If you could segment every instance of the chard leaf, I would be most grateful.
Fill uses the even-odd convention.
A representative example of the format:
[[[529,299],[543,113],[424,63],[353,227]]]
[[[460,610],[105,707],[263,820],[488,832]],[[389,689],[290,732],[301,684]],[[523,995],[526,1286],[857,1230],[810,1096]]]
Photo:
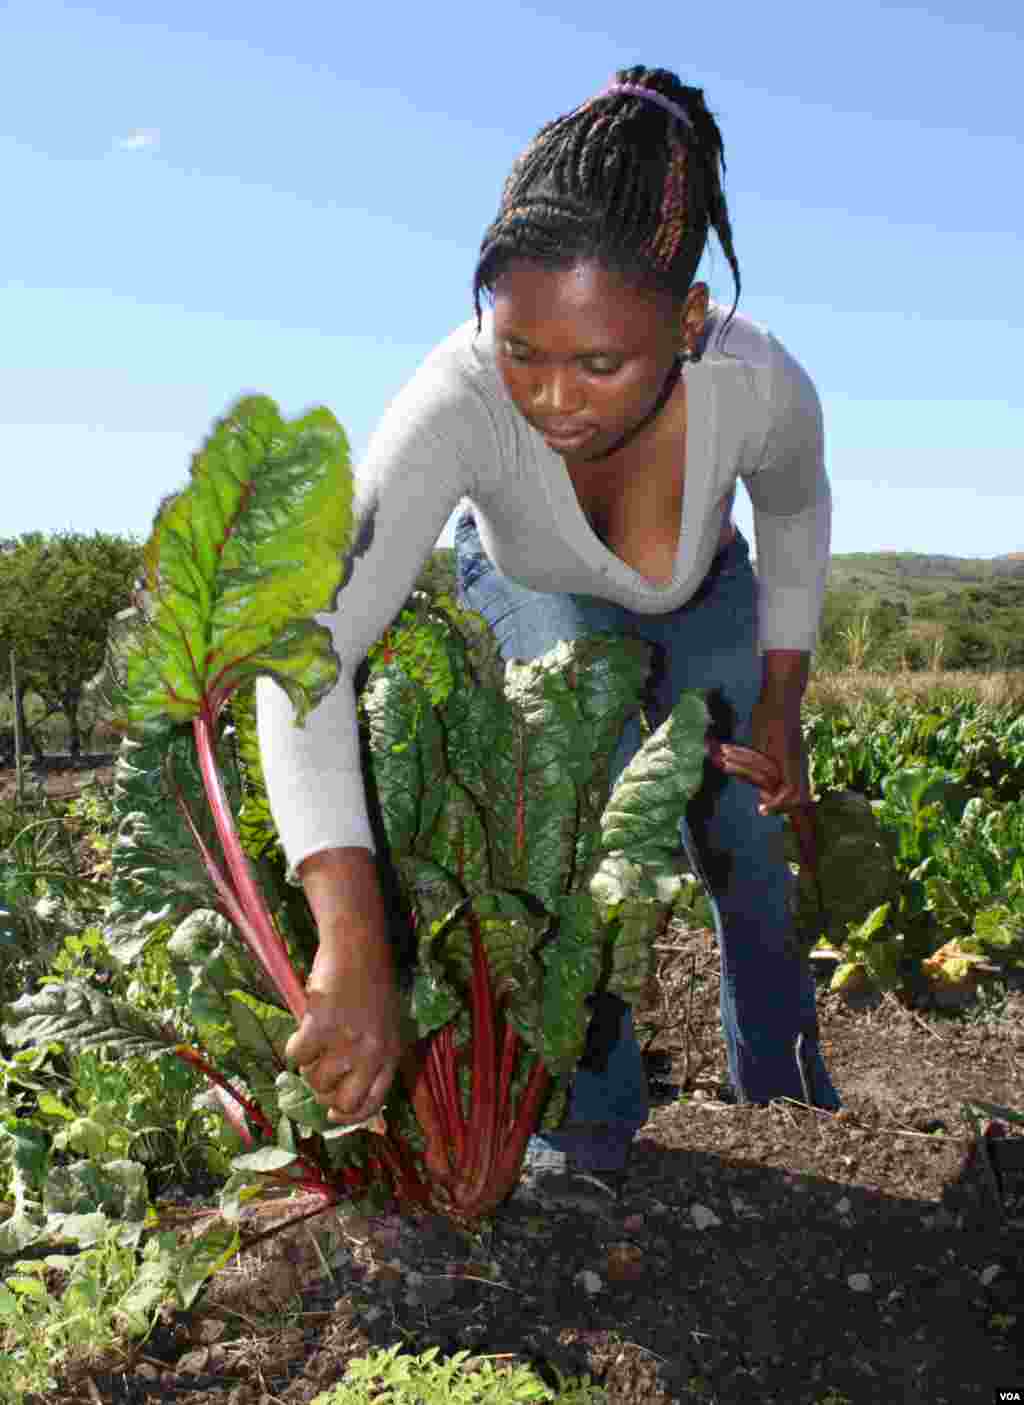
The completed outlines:
[[[556,650],[529,664],[509,663],[506,672],[507,721],[483,760],[487,797],[488,827],[495,885],[529,892],[548,907],[564,891],[574,855],[578,804],[574,774],[586,769],[585,741],[581,739],[580,716],[566,679],[556,670],[562,655]]]
[[[251,860],[255,875],[268,900],[276,926],[286,938],[292,955],[309,965],[315,954],[318,939],[315,924],[301,887],[290,880],[285,856],[271,811],[259,750],[254,687],[248,686],[234,693],[230,705],[231,728],[225,730],[225,740],[233,743],[240,785],[240,797],[236,808],[237,831],[243,848]]]
[[[54,1213],[49,1216],[46,1226],[47,1234],[63,1241],[72,1241],[84,1249],[94,1246],[105,1238],[111,1227],[111,1221],[103,1210],[80,1213]]]
[[[219,993],[236,989],[259,990],[261,985],[260,969],[245,947],[235,938],[232,924],[219,913],[211,909],[197,909],[178,925],[168,943],[167,949],[173,968],[183,973],[188,972],[192,983],[205,982],[214,985]]]
[[[245,947],[231,938],[232,926],[217,913],[203,910],[191,914],[177,929],[167,946],[180,1001],[187,1007],[205,1041],[215,1044],[227,1037],[266,1070],[275,1072],[281,1063],[276,1051],[296,1027],[292,1015],[250,993],[254,990],[266,995],[261,972]]]
[[[130,1332],[136,1335],[143,1335],[149,1331],[155,1313],[169,1293],[173,1279],[177,1247],[174,1243],[174,1235],[160,1234],[147,1244],[142,1262],[130,1287],[117,1303],[117,1311],[125,1320]]]
[[[318,1102],[312,1089],[299,1074],[284,1070],[278,1075],[275,1083],[278,1106],[282,1115],[297,1123],[301,1129],[310,1132],[324,1132],[333,1126],[329,1119],[327,1110]]]
[[[868,914],[895,897],[896,871],[870,800],[854,791],[825,791],[814,806],[818,854],[817,876],[823,904],[819,907],[816,889],[803,875],[797,886],[795,924],[802,949],[810,950],[821,935],[840,948],[845,945],[849,924],[860,924]]]
[[[453,880],[467,892],[491,887],[491,866],[487,832],[480,811],[472,797],[454,777],[449,776],[443,787],[438,786],[442,802],[441,811],[430,836],[428,858],[452,876]]]
[[[188,1244],[178,1261],[175,1283],[181,1308],[187,1312],[193,1305],[206,1282],[236,1255],[240,1247],[240,1238],[237,1228],[229,1224],[215,1223],[202,1234]]]
[[[890,773],[881,784],[885,799],[895,811],[913,821],[917,821],[925,809],[934,804],[941,804],[952,820],[960,819],[969,794],[953,772],[931,766],[912,766]]]
[[[223,864],[223,854],[205,794],[191,731],[187,728],[141,744],[127,739],[121,746],[115,777],[114,811],[119,824],[112,854],[113,875],[105,938],[112,955],[123,964],[130,964],[141,953],[155,928],[169,921],[179,921],[196,909],[212,909],[219,900],[180,806],[186,805],[207,847]],[[238,805],[239,778],[230,747],[218,746],[218,765],[232,809]]]
[[[683,694],[664,723],[646,740],[620,775],[601,819],[601,848],[605,853],[622,851],[634,862],[653,865],[661,871],[670,865],[679,848],[679,821],[703,779],[708,711],[702,696],[694,691]]]
[[[0,1129],[5,1143],[11,1144],[13,1153],[10,1186],[14,1202],[11,1215],[0,1224],[0,1255],[11,1256],[20,1252],[41,1237],[43,1230],[40,1205],[32,1194],[43,1182],[48,1159],[47,1140],[42,1130],[16,1125]]]
[[[90,1160],[77,1161],[66,1166],[51,1167],[43,1193],[43,1204],[48,1216],[48,1228],[59,1233],[64,1217],[71,1215],[88,1215],[98,1211],[110,1217],[126,1221],[144,1221],[148,1207],[148,1197],[144,1167],[138,1162],[122,1159],[101,1164]]]
[[[25,1122],[18,1122],[11,1126],[4,1128],[0,1133],[11,1146],[12,1160],[15,1170],[23,1174],[28,1185],[40,1188],[45,1182],[49,1161],[48,1139],[44,1130]]]
[[[107,1147],[109,1139],[109,1130],[94,1119],[87,1117],[80,1117],[72,1120],[54,1139],[54,1147],[58,1150],[65,1150],[69,1148],[82,1156],[98,1159]]]
[[[219,1198],[219,1208],[221,1216],[229,1223],[237,1223],[246,1204],[262,1195],[264,1188],[263,1182],[256,1178],[256,1172],[235,1169],[230,1175],[221,1190]]]
[[[416,915],[418,930],[429,933],[435,924],[443,920],[465,897],[465,892],[448,871],[436,864],[417,855],[406,855],[399,858],[396,865],[403,891],[409,906]]]
[[[394,664],[377,670],[362,697],[369,728],[369,738],[373,761],[373,780],[391,850],[403,854],[413,849],[418,838],[429,833],[439,813],[443,793],[439,783],[445,772],[441,730],[427,691]]]
[[[602,930],[597,906],[588,893],[575,893],[563,897],[558,906],[559,921],[553,939],[542,949],[541,958],[544,969],[544,979],[540,1046],[537,1051],[548,1070],[554,1075],[571,1073],[583,1052],[589,1015],[585,1000],[596,988],[601,970],[601,950]]]
[[[867,974],[863,965],[859,962],[847,961],[839,964],[832,976],[829,989],[834,992],[845,990],[852,993],[866,985]]]
[[[244,848],[251,858],[258,858],[281,852],[279,837],[272,817],[259,750],[254,687],[249,686],[237,690],[231,701],[230,708],[234,740],[242,783],[241,796],[237,813],[237,829]]]
[[[63,1043],[69,1051],[76,1054],[108,1046],[117,1050],[118,1055],[152,1057],[174,1052],[180,1041],[173,1030],[168,1030],[126,1002],[112,999],[83,982],[51,983],[34,994],[24,995],[7,1007],[11,1017],[3,1028],[4,1039],[18,1047]]]
[[[646,994],[655,968],[654,943],[663,931],[672,908],[651,898],[635,897],[627,900],[620,907],[617,924],[613,931],[612,964],[604,987],[628,1003],[639,1003]]]
[[[1014,909],[1004,904],[997,903],[978,912],[975,917],[973,931],[974,940],[971,944],[983,953],[996,959],[1018,966],[1024,961],[1024,911]]]
[[[638,640],[607,635],[579,638],[569,648],[567,675],[588,734],[587,746],[601,774],[598,778],[607,794],[608,784],[607,771],[627,720],[639,711],[644,687],[650,670],[650,646]]]
[[[417,590],[401,613],[399,619],[370,650],[368,657],[375,671],[395,662],[406,676],[424,689],[435,707],[443,705],[452,691],[464,652],[454,614],[434,602],[429,595]]]
[[[568,674],[586,731],[593,764],[590,778],[580,789],[580,816],[573,888],[581,887],[592,868],[600,841],[599,819],[607,804],[610,790],[610,765],[626,722],[639,711],[650,664],[650,647],[639,640],[609,636],[596,636],[575,640]]]
[[[432,1033],[455,1019],[463,1007],[463,1002],[456,990],[451,986],[438,969],[421,955],[414,974],[411,999],[411,1014],[416,1024],[418,1036],[422,1037]]]
[[[37,1102],[39,1113],[44,1116],[56,1117],[64,1121],[75,1121],[75,1112],[54,1095],[42,1091],[38,1096]]]
[[[448,698],[443,713],[448,769],[472,797],[482,814],[496,808],[496,797],[493,788],[494,756],[506,745],[513,723],[503,688],[494,684],[477,684],[468,676],[463,676]]]
[[[270,1146],[236,1157],[232,1160],[232,1166],[236,1171],[248,1173],[268,1173],[280,1170],[294,1163],[297,1159],[296,1153],[288,1151],[283,1148]]]
[[[537,1007],[541,991],[541,969],[534,951],[551,922],[548,914],[524,902],[518,895],[500,891],[482,894],[472,903],[487,957],[495,1001],[504,1011],[521,1034],[530,1026],[528,1011]]]
[[[429,940],[420,942],[420,959],[414,980],[412,1009],[421,1035],[431,1032],[455,1017],[468,1004],[472,975],[472,939],[469,925],[470,913],[475,919],[486,954],[494,999],[515,1028],[533,1048],[539,1044],[538,1016],[540,1007],[541,969],[534,951],[551,919],[512,893],[497,890],[484,892],[457,906]]]
[[[680,876],[675,870],[665,871],[654,866],[634,862],[623,853],[617,851],[605,855],[590,881],[588,890],[600,909],[603,920],[610,922],[617,917],[623,904],[635,900],[647,900],[660,907],[669,906],[676,900],[682,886]]]
[[[150,622],[131,640],[123,663],[124,681],[111,702],[124,730],[142,736],[190,722],[207,706],[214,715],[233,689],[264,674],[273,677],[290,696],[299,723],[336,681],[337,664],[327,628],[310,617],[332,607],[341,583],[352,524],[352,490],[345,434],[329,411],[316,408],[297,421],[285,422],[271,399],[256,395],[237,401],[192,461],[190,486],[161,505],[144,555]]]
[[[296,1028],[296,1022],[291,1014],[238,993],[232,993],[227,999],[227,1011],[239,1048],[263,1065],[272,1066],[279,1064],[283,1056],[283,1048]]]

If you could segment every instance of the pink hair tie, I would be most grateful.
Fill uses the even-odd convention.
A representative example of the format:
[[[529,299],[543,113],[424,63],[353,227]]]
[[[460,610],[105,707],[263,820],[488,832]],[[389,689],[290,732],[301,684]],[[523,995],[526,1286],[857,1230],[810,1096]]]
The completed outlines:
[[[621,94],[638,97],[653,102],[674,116],[689,129],[693,130],[693,121],[687,113],[679,104],[655,91],[636,84],[619,83],[610,85],[599,96]]]

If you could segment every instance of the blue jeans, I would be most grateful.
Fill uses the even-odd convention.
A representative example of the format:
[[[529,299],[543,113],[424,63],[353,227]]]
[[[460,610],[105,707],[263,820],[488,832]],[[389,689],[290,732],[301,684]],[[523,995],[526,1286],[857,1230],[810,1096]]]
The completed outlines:
[[[783,819],[757,815],[757,790],[746,781],[730,778],[708,765],[702,785],[685,816],[721,915],[721,1018],[732,1084],[740,1102],[765,1103],[776,1097],[805,1098],[793,1045],[801,1032],[814,1102],[832,1109],[840,1104],[818,1049],[815,992],[808,965],[798,951],[789,906],[792,879],[783,852]],[[596,597],[532,592],[500,574],[484,554],[471,511],[462,512],[455,529],[455,548],[460,601],[486,617],[504,658],[534,659],[562,640],[599,632],[637,637],[654,645],[654,667],[645,710],[652,727],[661,724],[684,689],[704,690],[718,738],[749,744],[751,711],[761,688],[761,664],[756,641],[756,581],[743,536],[719,552],[698,592],[683,607],[661,615],[639,614]],[[649,1114],[646,1078],[628,1007],[608,996],[598,997],[587,1055],[574,1077],[564,1128],[547,1140],[597,1170],[623,1164],[630,1139]],[[613,780],[638,749],[641,739],[638,719],[626,724],[612,766]]]

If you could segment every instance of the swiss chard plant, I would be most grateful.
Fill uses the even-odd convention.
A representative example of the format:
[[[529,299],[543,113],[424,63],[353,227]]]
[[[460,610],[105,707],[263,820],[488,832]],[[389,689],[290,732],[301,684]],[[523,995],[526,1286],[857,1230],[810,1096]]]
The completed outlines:
[[[428,1175],[430,1202],[468,1219],[490,1211],[516,1183],[526,1142],[542,1115],[557,1118],[564,1086],[584,1050],[590,997],[601,989],[635,1001],[648,981],[653,937],[666,921],[679,883],[678,820],[703,777],[707,715],[702,697],[688,693],[610,787],[609,763],[626,719],[638,711],[649,666],[648,650],[636,641],[599,637],[561,644],[534,663],[499,666],[491,637],[452,611],[433,623],[448,665],[433,674],[451,679],[446,697],[409,675],[400,638],[378,651],[364,698],[373,781],[390,859],[416,936],[409,1005],[418,1037],[402,1071],[415,1123],[408,1133]],[[432,621],[423,617],[405,630],[429,634]]]

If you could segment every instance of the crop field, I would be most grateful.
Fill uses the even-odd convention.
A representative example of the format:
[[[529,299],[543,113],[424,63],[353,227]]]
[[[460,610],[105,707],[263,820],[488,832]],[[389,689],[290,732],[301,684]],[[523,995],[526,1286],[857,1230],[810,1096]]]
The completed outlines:
[[[856,790],[873,803],[892,860],[886,920],[814,954],[824,1049],[845,1104],[838,1117],[793,1105],[738,1109],[722,1099],[724,1060],[717,1015],[718,961],[712,932],[679,905],[657,940],[655,976],[638,1010],[654,1104],[620,1203],[596,1189],[568,1207],[510,1200],[473,1227],[387,1202],[337,1205],[262,1241],[265,1229],[310,1207],[302,1191],[257,1203],[228,1234],[208,1227],[238,1148],[196,1069],[173,1059],[125,1058],[101,1045],[74,1053],[57,1042],[19,1051],[5,1041],[0,1076],[6,1197],[0,1299],[5,1401],[183,1401],[190,1405],[308,1402],[337,1385],[347,1366],[400,1343],[410,1361],[431,1348],[538,1369],[527,1377],[552,1398],[656,1402],[756,1398],[782,1402],[894,1401],[912,1387],[922,1399],[981,1400],[1019,1380],[1024,1167],[1006,1149],[1024,1145],[1017,1122],[973,1105],[1024,1108],[1021,970],[1024,942],[1024,687],[1015,675],[834,675],[816,678],[807,697],[806,728],[815,791]],[[18,805],[9,771],[0,777],[3,905],[10,911],[0,963],[4,1001],[73,978],[146,1011],[181,1009],[172,966],[159,944],[126,969],[105,948],[115,841],[112,771],[88,770],[41,773]],[[497,1373],[494,1400],[516,1399],[513,1377]],[[859,967],[860,979],[836,986],[843,967]]]

